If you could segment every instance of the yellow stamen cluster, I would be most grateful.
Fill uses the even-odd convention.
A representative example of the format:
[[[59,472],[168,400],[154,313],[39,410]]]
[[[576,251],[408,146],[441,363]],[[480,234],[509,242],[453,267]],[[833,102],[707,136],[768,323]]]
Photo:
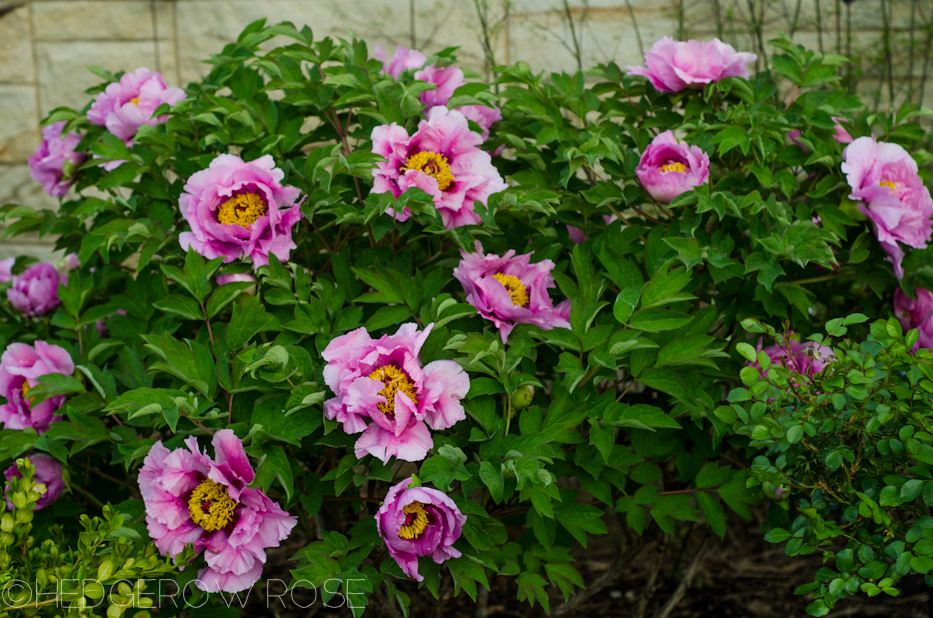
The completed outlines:
[[[131,99],[130,99],[129,103],[131,103],[135,105],[138,105],[139,103],[139,97],[135,97]]]
[[[247,229],[266,212],[267,207],[262,197],[257,193],[250,192],[238,194],[221,204],[217,211],[217,220],[222,224],[229,224],[238,225]]]
[[[417,402],[414,389],[414,385],[404,371],[392,364],[389,364],[378,368],[369,375],[370,379],[383,382],[384,388],[378,393],[387,399],[386,403],[380,402],[377,407],[384,414],[391,419],[394,419],[395,401],[396,394],[400,391],[406,394],[416,406]]]
[[[234,509],[239,505],[228,495],[226,486],[214,482],[208,479],[200,483],[191,494],[188,504],[192,521],[207,531],[215,531],[223,528],[233,519]]]
[[[411,156],[405,166],[400,167],[400,172],[404,174],[406,170],[419,170],[436,179],[440,190],[445,190],[454,182],[454,176],[447,159],[444,155],[428,151],[424,151]]]
[[[403,508],[403,512],[407,515],[414,515],[414,518],[407,518],[405,525],[401,526],[398,533],[399,537],[404,539],[411,540],[416,539],[423,533],[429,522],[427,513],[425,512],[423,504],[416,500]]]
[[[672,172],[683,173],[687,171],[687,167],[682,163],[674,161],[668,161],[659,168],[661,172]]]
[[[881,181],[880,183],[879,181],[879,186],[884,186],[888,187],[891,193],[895,193],[896,189],[896,185],[894,182],[890,181]]]
[[[523,307],[527,307],[530,301],[526,288],[517,277],[510,275],[506,275],[503,273],[498,273],[492,276],[505,287],[514,305]]]
[[[22,392],[22,396],[24,401],[29,401],[31,404],[31,401],[28,396],[28,394],[31,389],[27,381],[24,381],[21,388]]]

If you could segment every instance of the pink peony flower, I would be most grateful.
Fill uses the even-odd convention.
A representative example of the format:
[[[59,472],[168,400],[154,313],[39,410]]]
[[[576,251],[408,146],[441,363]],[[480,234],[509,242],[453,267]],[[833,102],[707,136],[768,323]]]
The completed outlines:
[[[419,69],[423,66],[428,58],[420,51],[406,48],[402,46],[396,46],[395,51],[391,59],[387,60],[386,52],[381,44],[377,44],[374,49],[375,57],[379,60],[383,62],[382,74],[387,74],[396,79],[405,71]]]
[[[418,557],[430,556],[438,565],[451,558],[461,557],[461,552],[452,546],[460,536],[466,518],[451,499],[441,491],[426,487],[410,487],[412,479],[408,478],[390,489],[375,516],[377,530],[384,540],[390,555],[408,576],[420,582],[424,579],[418,572]]]
[[[786,132],[786,137],[792,141],[797,146],[805,151],[809,151],[809,148],[802,142],[797,139],[801,136],[801,131],[798,129],[793,129]]]
[[[467,302],[476,308],[481,316],[492,321],[499,330],[502,342],[506,343],[511,330],[519,323],[533,324],[545,330],[550,330],[556,327],[569,328],[571,301],[566,300],[555,307],[548,293],[548,289],[555,287],[554,277],[550,274],[555,264],[549,259],[530,265],[531,253],[515,256],[515,250],[509,250],[504,256],[484,255],[482,245],[476,240],[476,252],[471,254],[461,250],[462,260],[452,273],[464,287]]]
[[[52,456],[40,453],[35,453],[26,457],[35,468],[34,481],[45,485],[45,493],[37,500],[34,510],[38,511],[53,503],[59,499],[65,487],[61,464]],[[5,471],[4,475],[7,481],[22,477],[15,462]],[[14,506],[8,497],[6,500],[8,508],[13,510]]]
[[[12,286],[7,289],[7,298],[16,310],[20,312],[26,317],[45,315],[55,309],[60,303],[57,294],[59,283],[67,283],[67,275],[60,273],[53,264],[46,262],[35,264],[13,279]]]
[[[898,287],[894,294],[894,312],[904,330],[917,329],[919,334],[919,338],[912,351],[916,352],[919,348],[933,349],[933,298],[933,293],[925,289],[920,288],[916,289],[917,300],[913,300]]]
[[[23,343],[10,343],[0,358],[0,395],[6,398],[7,403],[0,405],[0,422],[8,429],[23,429],[30,426],[40,433],[47,431],[51,423],[60,419],[53,415],[61,407],[65,400],[64,396],[54,396],[34,406],[28,394],[31,388],[39,384],[38,378],[51,373],[57,373],[68,376],[75,372],[75,366],[68,352],[59,346],[36,340],[34,346]]]
[[[169,117],[165,115],[154,118],[152,116],[156,109],[163,104],[173,106],[185,98],[185,92],[179,88],[167,88],[163,76],[159,73],[144,68],[140,68],[133,72],[124,74],[119,81],[109,84],[103,93],[98,95],[87,114],[88,119],[92,124],[105,126],[110,133],[130,144],[140,127],[144,125],[154,126],[165,122]]]
[[[841,168],[852,190],[850,198],[859,202],[859,210],[872,222],[876,237],[884,250],[888,253],[898,279],[903,278],[904,272],[901,263],[904,253],[898,242],[914,248],[925,248],[933,232],[933,199],[918,174],[918,165],[905,149],[894,143],[877,142],[873,137],[859,137],[843,150],[843,162]]]
[[[12,281],[13,278],[12,269],[16,261],[15,257],[0,260],[0,283],[4,283]]]
[[[463,72],[459,67],[454,66],[440,67],[430,65],[415,73],[414,78],[419,81],[423,81],[435,85],[437,89],[423,92],[419,95],[422,103],[429,109],[436,106],[445,106],[458,88],[466,83]]]
[[[69,272],[79,267],[80,263],[77,253],[72,252],[50,263],[52,264],[63,278],[67,278]],[[95,271],[92,267],[91,272]]]
[[[664,37],[653,44],[650,51],[645,52],[645,67],[628,67],[630,75],[646,76],[658,91],[665,92],[677,92],[689,87],[705,85],[729,77],[749,78],[747,64],[756,61],[757,55],[752,53],[738,52],[730,45],[723,43],[718,39],[708,42],[702,42],[691,40],[685,42],[677,41],[670,37]]]
[[[159,440],[150,450],[139,473],[139,485],[145,506],[147,526],[152,539],[163,554],[174,557],[190,543],[198,553],[204,550],[207,567],[199,571],[196,586],[208,592],[237,592],[251,587],[260,578],[266,558],[265,547],[277,547],[287,537],[298,521],[259,489],[247,487],[256,476],[239,439],[231,429],[221,429],[213,435],[214,459],[202,453],[195,437],[191,436],[185,440],[186,447],[169,451]]]
[[[236,155],[220,154],[212,161],[208,169],[197,172],[189,178],[179,199],[180,208],[192,231],[179,234],[179,242],[183,250],[191,248],[208,259],[223,257],[225,262],[231,262],[242,256],[251,258],[255,268],[268,264],[268,254],[272,252],[280,261],[285,262],[296,245],[292,238],[292,228],[302,217],[298,189],[280,184],[285,174],[276,166],[271,154],[246,163]]]
[[[582,229],[575,226],[570,225],[566,225],[567,231],[573,243],[578,245],[581,244],[585,241],[586,237]]]
[[[450,99],[458,88],[466,83],[463,72],[459,67],[451,66],[440,68],[430,65],[414,74],[416,80],[424,81],[435,85],[438,89],[431,91],[426,91],[420,94],[420,100],[426,107],[427,112],[438,106],[446,107]],[[481,134],[483,141],[489,138],[489,130],[492,124],[502,119],[501,110],[497,107],[489,107],[482,105],[471,105],[454,108],[466,118],[476,123],[482,129]]]
[[[370,454],[386,463],[392,457],[408,461],[420,461],[434,445],[428,427],[437,430],[446,429],[467,417],[460,402],[469,390],[469,377],[459,364],[451,360],[436,360],[423,367],[419,357],[421,348],[432,330],[433,323],[420,332],[414,323],[403,324],[394,335],[385,335],[374,341],[366,329],[362,327],[332,340],[321,355],[327,363],[323,373],[325,382],[336,396],[325,402],[325,417],[342,423],[348,434],[362,433],[354,448],[357,458]]]
[[[835,358],[831,349],[811,341],[804,343],[790,339],[785,339],[786,346],[775,344],[763,349],[773,364],[779,364],[792,371],[808,377],[812,376],[822,371],[825,366]],[[760,339],[757,348],[758,352],[762,350],[763,343]],[[769,370],[763,370],[762,377],[767,376]],[[759,367],[758,363],[747,363],[754,367]]]
[[[847,120],[845,117],[831,117],[837,124],[834,125],[834,129],[836,133],[833,137],[841,144],[849,144],[854,141],[852,137],[842,125],[841,123]]]
[[[648,146],[642,155],[635,172],[644,189],[657,201],[666,204],[681,194],[706,183],[709,177],[709,157],[699,146],[691,146],[676,139],[670,129],[658,135]]]
[[[411,187],[419,187],[431,195],[447,229],[482,222],[474,210],[474,202],[478,201],[485,205],[490,195],[508,189],[498,171],[492,164],[490,155],[477,147],[483,142],[479,135],[469,130],[466,118],[461,113],[434,106],[428,113],[426,119],[420,122],[418,130],[410,137],[405,129],[396,124],[378,126],[372,131],[373,152],[387,158],[373,170],[374,181],[373,194],[391,192],[396,198]],[[406,221],[411,215],[407,206],[402,213],[387,211],[401,221]]]
[[[75,152],[75,148],[81,140],[81,136],[72,132],[63,137],[61,132],[67,122],[61,121],[47,126],[42,130],[43,140],[28,159],[31,178],[43,184],[43,189],[52,197],[64,197],[73,181],[73,174],[75,170],[85,159],[85,153]]]

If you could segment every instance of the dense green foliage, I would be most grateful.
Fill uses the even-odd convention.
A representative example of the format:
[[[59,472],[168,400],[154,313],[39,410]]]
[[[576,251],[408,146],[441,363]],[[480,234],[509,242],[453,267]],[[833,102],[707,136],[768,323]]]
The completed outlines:
[[[798,594],[813,592],[816,599],[807,610],[814,616],[826,615],[839,600],[861,591],[873,596],[883,593],[898,595],[897,582],[908,574],[933,572],[933,520],[928,513],[933,501],[933,430],[930,426],[933,361],[929,351],[909,352],[919,337],[916,329],[904,334],[896,318],[874,322],[866,340],[843,339],[848,325],[864,322],[865,316],[857,314],[827,322],[828,337],[815,333],[814,340],[833,348],[835,360],[810,379],[762,359],[767,376],[753,368],[744,369],[743,378],[749,389],[737,388],[730,395],[738,433],[752,437],[751,445],[765,452],[753,461],[753,479],[774,494],[775,490],[787,493],[779,497],[794,507],[793,522],[772,507],[772,527],[765,536],[771,542],[785,542],[788,555],[806,555],[821,551],[827,565],[815,573],[815,582],[800,587]],[[763,333],[784,343],[772,328],[751,320],[744,325],[752,332]],[[754,360],[754,349],[745,351]]]
[[[910,108],[893,118],[869,117],[858,99],[835,87],[841,57],[823,57],[780,40],[769,71],[674,94],[660,93],[612,64],[581,74],[534,75],[523,64],[498,68],[494,84],[470,83],[457,90],[448,107],[495,102],[504,113],[483,149],[506,148],[494,162],[511,187],[476,206],[483,225],[445,230],[429,196],[416,188],[398,198],[369,193],[377,157],[370,150],[372,129],[395,121],[413,131],[422,116],[424,83],[382,75],[363,41],[313,40],[310,30],[257,22],[214,58],[209,75],[187,87],[188,98],[170,110],[167,123],[141,129],[132,148],[74,110],[59,108],[48,117],[86,133],[81,146],[98,155],[77,172],[77,194],[53,213],[15,204],[2,207],[6,236],[33,231],[56,236],[59,249],[77,252],[81,263],[59,290],[60,308],[43,319],[25,319],[1,302],[3,342],[46,340],[67,348],[79,369],[71,376],[48,375],[29,393],[34,402],[65,394],[64,419],[41,436],[31,429],[0,431],[0,463],[36,450],[50,453],[81,475],[85,492],[110,503],[142,532],[142,508],[134,474],[157,438],[174,447],[229,426],[242,438],[258,472],[255,483],[300,520],[294,578],[318,587],[327,579],[362,580],[361,589],[406,608],[416,589],[383,550],[372,516],[389,486],[415,472],[422,483],[447,492],[467,517],[457,557],[441,566],[422,558],[423,589],[436,596],[444,578],[473,598],[492,572],[516,577],[520,599],[549,608],[585,586],[571,553],[608,532],[604,519],[619,515],[637,534],[680,534],[691,522],[704,521],[719,537],[726,533],[727,510],[750,519],[763,469],[745,467],[747,439],[731,432],[738,411],[724,402],[746,361],[735,347],[746,338],[739,324],[748,317],[807,336],[856,307],[870,315],[882,314],[897,281],[848,194],[832,117],[844,117],[855,136],[879,126],[889,141],[910,139],[917,131]],[[352,454],[355,438],[323,416],[322,350],[332,338],[364,325],[375,337],[409,322],[434,326],[421,360],[454,359],[470,374],[467,420],[434,435],[434,449],[422,463],[402,466]],[[260,267],[257,283],[215,284],[215,274],[250,271],[246,263],[223,264],[180,249],[176,236],[188,229],[177,204],[186,179],[228,151],[250,160],[268,153],[305,197],[289,263]],[[476,239],[494,254],[510,249],[555,261],[556,297],[572,299],[571,329],[517,326],[506,343],[467,303],[452,270]],[[656,134],[669,129],[710,155],[710,182],[664,206],[652,201],[634,177],[640,154]],[[912,504],[923,488],[890,466],[904,465],[891,453],[877,456],[900,500]],[[905,353],[888,351],[896,339],[876,339],[850,366],[868,370],[865,359],[899,369]],[[926,251],[908,254],[906,286],[930,274]],[[862,552],[884,553],[882,536],[868,536],[848,563],[875,569]],[[836,500],[819,493],[801,512],[820,519]],[[887,482],[871,472],[864,494],[884,501]],[[922,431],[922,422],[906,415],[884,435]],[[816,526],[796,524],[790,533],[813,546]],[[848,592],[846,580],[832,578],[826,600]],[[852,488],[845,453],[832,473]],[[414,216],[402,224],[383,212],[405,206]],[[76,512],[52,509],[46,529]],[[575,246],[565,225],[579,227],[588,239]],[[128,161],[109,173],[96,166],[107,159]],[[778,409],[761,403],[750,415],[756,420]],[[770,420],[779,433],[798,413]],[[924,529],[918,524],[903,531],[918,544]],[[909,390],[920,377],[917,368],[900,387]],[[898,379],[875,370],[866,382]],[[846,387],[825,385],[821,401]],[[73,493],[80,507],[95,510],[92,501]],[[429,61],[454,62],[450,49]],[[805,149],[785,139],[795,128]],[[875,393],[858,401],[882,403]],[[852,395],[838,409],[852,410]]]

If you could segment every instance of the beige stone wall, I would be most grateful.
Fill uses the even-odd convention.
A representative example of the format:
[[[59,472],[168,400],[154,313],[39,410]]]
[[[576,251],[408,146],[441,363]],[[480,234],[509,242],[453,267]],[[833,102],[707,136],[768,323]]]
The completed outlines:
[[[472,0],[0,0],[0,204],[15,203],[54,209],[58,201],[48,197],[30,177],[25,162],[39,140],[39,120],[56,106],[82,107],[89,98],[83,91],[100,80],[84,67],[93,64],[114,72],[145,66],[162,72],[170,86],[182,86],[206,73],[208,66],[201,62],[229,42],[250,22],[265,17],[270,24],[285,20],[310,26],[317,37],[354,35],[374,44],[415,46],[428,53],[459,45],[458,55],[464,66],[480,72],[483,66],[480,26]],[[506,63],[524,59],[537,70],[574,70],[576,66],[567,20],[553,8],[563,6],[562,0],[487,0],[497,62]],[[640,52],[625,0],[570,0],[571,15],[584,23],[577,35],[582,38],[584,64],[614,60],[622,64],[640,63]],[[632,7],[646,43],[676,30],[669,0],[631,0]],[[22,253],[44,258],[50,252],[50,239],[24,238],[0,241],[0,258]]]
[[[484,59],[480,42],[481,30],[473,0],[0,0],[0,205],[14,203],[53,209],[56,205],[29,176],[26,159],[39,141],[38,121],[56,106],[82,107],[89,98],[83,91],[100,80],[84,67],[93,64],[115,72],[145,66],[162,72],[170,86],[182,86],[206,73],[208,66],[201,62],[229,42],[250,22],[265,16],[270,24],[285,20],[311,27],[317,37],[353,35],[392,49],[396,43],[431,53],[457,45],[462,65],[481,73]],[[567,4],[582,48],[583,66],[613,60],[622,66],[641,63],[640,38],[645,47],[666,34],[708,38],[721,32],[723,39],[754,52],[755,39],[748,32],[747,0],[568,0]],[[496,62],[526,61],[536,70],[571,71],[577,68],[564,0],[478,0],[489,7],[487,15]],[[796,41],[817,47],[815,0],[766,4],[767,39],[777,29],[793,30]],[[854,34],[853,50],[862,50],[878,37],[877,0],[864,0],[851,5]],[[46,257],[50,241],[23,237],[15,242],[0,240],[0,258],[19,252]],[[833,6],[843,4],[830,0],[819,0],[824,8],[821,24],[826,51],[834,51],[835,42]],[[911,0],[886,0],[895,3],[895,26],[901,27]],[[714,5],[733,19],[718,18],[711,12]]]

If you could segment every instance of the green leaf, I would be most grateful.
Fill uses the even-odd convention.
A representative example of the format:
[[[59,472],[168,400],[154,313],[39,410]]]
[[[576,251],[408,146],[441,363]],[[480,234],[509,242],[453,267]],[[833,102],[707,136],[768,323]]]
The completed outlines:
[[[705,492],[699,491],[696,494],[697,502],[702,512],[706,522],[717,536],[724,538],[726,527],[725,514],[722,505],[712,496]]]
[[[229,349],[235,351],[241,348],[256,334],[271,324],[274,318],[262,308],[261,302],[258,296],[253,298],[244,306],[234,305],[233,315],[226,332],[226,338]]]
[[[263,447],[263,458],[257,472],[257,479],[266,475],[262,473],[264,468],[271,469],[275,478],[286,492],[286,499],[291,500],[292,493],[294,489],[294,481],[288,457],[280,446],[270,444]]]
[[[765,540],[771,543],[778,543],[783,542],[791,538],[791,534],[787,531],[781,528],[774,528],[765,533]]]
[[[450,491],[450,485],[454,480],[465,481],[472,479],[472,475],[467,471],[462,462],[455,465],[448,459],[442,456],[436,456],[426,459],[422,464],[420,470],[419,477],[425,483],[429,482],[435,485],[439,489],[445,492]]]
[[[464,555],[460,557],[447,560],[445,563],[450,570],[455,586],[454,595],[459,594],[459,588],[462,588],[471,598],[475,603],[477,594],[476,582],[480,583],[489,591],[489,584],[484,568],[468,556]]]
[[[583,547],[587,547],[587,532],[594,534],[606,534],[607,530],[601,519],[602,511],[594,506],[578,503],[572,503],[557,507],[554,511],[554,517]]]
[[[665,309],[653,308],[648,309],[642,309],[634,313],[629,321],[629,326],[635,329],[650,332],[656,332],[677,329],[687,324],[693,320],[693,316],[678,312]]]
[[[31,388],[28,395],[32,405],[36,405],[52,397],[62,395],[71,395],[85,392],[85,387],[81,381],[71,376],[67,376],[56,373],[50,373],[39,376],[36,380],[40,383]]]
[[[197,302],[190,298],[178,295],[171,295],[163,299],[154,302],[153,306],[163,311],[181,316],[187,319],[199,321],[205,319]]]
[[[481,479],[487,487],[494,502],[498,504],[502,501],[504,482],[501,467],[497,470],[489,461],[483,461],[480,466],[479,473]]]
[[[379,308],[364,324],[367,330],[371,332],[377,330],[403,322],[412,315],[410,310],[405,305],[392,305]]]
[[[550,613],[549,599],[544,587],[547,583],[540,575],[526,571],[522,571],[516,579],[518,586],[518,601],[528,601],[532,607],[536,599],[542,606],[546,613]]]
[[[613,314],[617,321],[622,324],[626,324],[633,313],[637,304],[642,291],[642,286],[638,285],[624,289],[617,295],[613,308]]]
[[[684,268],[675,268],[669,272],[659,271],[648,283],[642,295],[641,306],[646,309],[657,305],[684,300],[693,299],[692,295],[679,296],[676,294],[689,284],[692,272]]]
[[[605,418],[611,425],[618,427],[629,427],[643,429],[648,429],[652,431],[656,428],[681,429],[681,425],[668,414],[656,407],[646,404],[638,404],[630,406],[615,406],[606,413]]]
[[[590,438],[589,443],[597,449],[603,458],[604,462],[608,464],[610,455],[614,446],[614,431],[603,427],[598,419],[590,418],[589,420],[590,426]]]
[[[552,585],[557,586],[561,591],[566,602],[574,592],[574,586],[578,587],[582,589],[585,585],[581,575],[572,565],[565,563],[546,563],[545,570]]]
[[[211,319],[216,315],[245,290],[256,284],[252,282],[231,282],[223,285],[214,290],[209,299],[206,307],[208,315]]]

